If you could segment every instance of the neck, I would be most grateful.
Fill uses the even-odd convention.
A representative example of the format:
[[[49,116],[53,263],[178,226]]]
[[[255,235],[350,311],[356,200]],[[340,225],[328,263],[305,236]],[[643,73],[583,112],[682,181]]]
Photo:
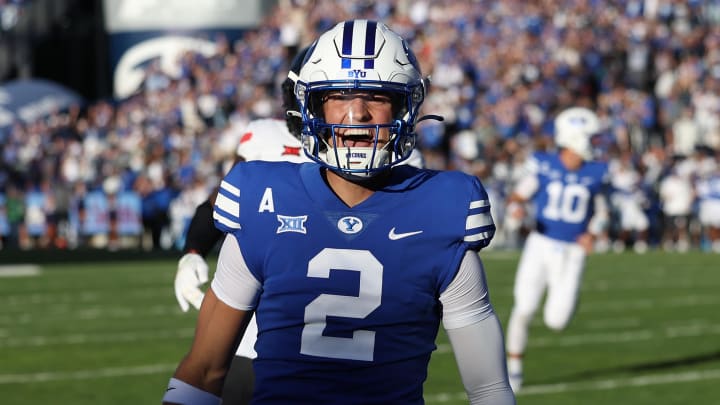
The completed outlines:
[[[374,192],[374,190],[363,185],[351,181],[342,177],[331,170],[325,170],[325,176],[327,183],[333,192],[349,207],[353,207],[361,203],[371,196]]]
[[[582,158],[571,151],[564,149],[560,152],[559,156],[562,163],[568,171],[576,171],[582,166],[583,162]]]

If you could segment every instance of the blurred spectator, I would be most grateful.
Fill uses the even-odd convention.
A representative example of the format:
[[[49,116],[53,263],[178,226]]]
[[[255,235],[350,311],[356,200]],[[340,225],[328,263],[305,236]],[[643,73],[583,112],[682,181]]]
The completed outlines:
[[[705,177],[698,180],[697,187],[696,185],[699,201],[699,220],[704,232],[704,236],[711,250],[716,253],[720,253],[720,165],[716,165],[715,169]]]
[[[681,175],[678,171],[678,164],[674,164],[670,169],[670,173],[660,181],[659,188],[659,196],[664,218],[664,232],[662,242],[663,249],[667,251],[675,251],[684,252],[688,250],[690,246],[689,226],[694,196],[692,184],[690,180],[687,176]]]
[[[610,179],[612,187],[612,194],[610,200],[612,207],[618,215],[618,234],[612,249],[618,252],[623,252],[628,244],[632,244],[635,253],[645,253],[648,248],[648,237],[649,221],[643,207],[647,204],[648,200],[643,187],[642,176],[638,169],[631,152],[625,151],[620,154],[619,158],[611,160],[609,165]]]

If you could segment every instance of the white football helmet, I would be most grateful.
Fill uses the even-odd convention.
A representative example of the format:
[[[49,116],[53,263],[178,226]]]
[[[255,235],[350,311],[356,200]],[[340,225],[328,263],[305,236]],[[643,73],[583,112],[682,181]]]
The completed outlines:
[[[600,122],[596,114],[592,111],[583,107],[572,107],[562,111],[556,118],[554,122],[555,132],[555,144],[559,147],[570,149],[578,154],[585,160],[592,160],[593,156],[592,137],[600,132]]]
[[[310,158],[343,175],[368,178],[407,159],[415,146],[415,136],[414,129],[425,94],[425,84],[416,59],[405,40],[382,23],[368,20],[353,20],[340,23],[319,37],[307,52],[295,89],[303,120],[303,147]],[[380,124],[341,124],[325,122],[322,107],[322,96],[331,90],[377,92],[390,96],[393,106],[393,121]],[[374,142],[368,147],[338,145],[336,135],[338,129],[374,132]],[[378,147],[378,138],[381,128],[389,130],[391,139],[384,147]]]

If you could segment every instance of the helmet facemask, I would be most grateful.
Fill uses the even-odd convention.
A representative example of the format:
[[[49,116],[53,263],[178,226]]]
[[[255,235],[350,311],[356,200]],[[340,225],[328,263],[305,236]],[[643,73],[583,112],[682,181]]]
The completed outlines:
[[[317,149],[313,154],[324,157],[324,162],[345,174],[363,177],[371,176],[406,159],[411,153],[415,143],[415,136],[407,127],[408,106],[404,92],[380,91],[373,88],[367,91],[358,89],[346,89],[309,92],[308,113],[314,117],[308,120],[309,125],[304,136],[309,145],[316,145]],[[363,110],[367,109],[374,117],[379,109],[386,109],[390,107],[390,117],[384,123],[369,123],[363,118],[359,118],[356,109]],[[343,119],[339,120],[326,117],[323,108],[324,103],[333,103],[332,109],[342,112]]]

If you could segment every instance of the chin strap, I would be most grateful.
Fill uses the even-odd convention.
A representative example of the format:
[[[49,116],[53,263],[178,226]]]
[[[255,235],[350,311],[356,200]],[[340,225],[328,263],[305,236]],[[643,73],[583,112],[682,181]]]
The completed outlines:
[[[442,122],[443,120],[444,122],[444,117],[437,115],[433,114],[429,114],[421,117],[417,120],[418,123],[422,121],[430,119]]]

